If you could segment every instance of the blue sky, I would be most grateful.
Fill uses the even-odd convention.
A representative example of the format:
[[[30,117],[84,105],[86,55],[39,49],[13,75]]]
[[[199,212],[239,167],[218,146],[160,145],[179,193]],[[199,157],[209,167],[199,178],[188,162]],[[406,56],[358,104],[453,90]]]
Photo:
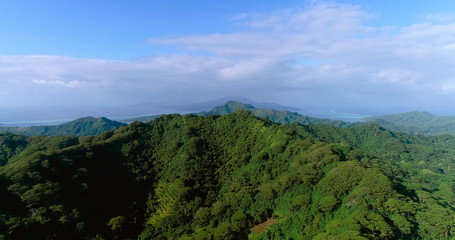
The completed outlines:
[[[3,1],[0,10],[1,31],[3,36],[9,36],[0,40],[0,49],[3,54],[10,55],[27,55],[31,54],[58,55],[87,58],[97,58],[117,60],[121,59],[125,60],[162,53],[179,52],[172,48],[147,44],[147,39],[153,37],[186,35],[187,34],[228,33],[242,28],[229,23],[230,18],[240,13],[254,11],[271,11],[289,6],[302,5],[302,1],[289,1],[285,4],[275,1],[208,1],[174,0],[142,1]]]
[[[186,0],[131,1],[46,1],[20,1],[1,1],[0,16],[1,35],[6,37],[0,38],[0,54],[5,55],[57,55],[84,58],[96,58],[118,60],[126,60],[158,54],[181,53],[181,49],[164,46],[154,46],[147,43],[147,39],[154,37],[192,35],[219,33],[229,33],[243,30],[248,31],[243,25],[232,23],[232,18],[239,14],[274,12],[281,9],[298,8],[306,8],[311,1],[275,1],[271,0],[253,1],[232,0],[234,1]],[[336,2],[361,6],[373,16],[367,23],[373,26],[405,26],[425,20],[425,16],[430,13],[437,14],[443,13],[450,14],[455,13],[455,3],[448,1],[438,1],[438,5],[428,1],[413,1],[409,0],[397,1],[347,1]]]
[[[337,1],[201,1],[195,0],[135,1],[25,1],[0,1],[0,109],[48,107],[46,108],[113,109],[139,103],[149,102],[158,106],[204,101],[229,96],[242,96],[258,101],[266,101],[306,108],[317,108],[357,113],[389,113],[403,111],[421,110],[441,114],[455,114],[455,108],[451,104],[455,99],[455,5],[450,1],[370,1],[353,0]]]

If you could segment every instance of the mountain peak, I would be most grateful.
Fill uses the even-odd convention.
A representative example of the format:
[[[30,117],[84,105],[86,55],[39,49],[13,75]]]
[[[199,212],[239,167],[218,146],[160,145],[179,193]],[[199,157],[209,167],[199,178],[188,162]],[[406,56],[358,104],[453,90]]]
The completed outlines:
[[[375,116],[364,118],[365,121],[374,121],[380,119],[392,122],[403,124],[407,124],[411,123],[415,124],[417,122],[428,121],[432,121],[438,118],[438,117],[430,113],[426,112],[415,111],[411,111],[411,112],[400,113],[396,114],[377,116]]]
[[[246,104],[239,102],[231,100],[229,100],[222,106],[225,106],[229,108],[237,110],[242,109],[251,109],[255,108],[255,107],[249,104]]]
[[[214,107],[211,112],[212,114],[223,115],[227,114],[240,110],[247,110],[254,109],[255,107],[251,105],[238,102],[230,100],[224,104],[223,105]]]

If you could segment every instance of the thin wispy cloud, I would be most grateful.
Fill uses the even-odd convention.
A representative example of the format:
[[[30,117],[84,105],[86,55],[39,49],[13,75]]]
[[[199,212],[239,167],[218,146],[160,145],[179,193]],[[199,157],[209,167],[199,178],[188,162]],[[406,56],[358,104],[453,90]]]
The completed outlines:
[[[453,22],[455,19],[455,15],[454,13],[446,12],[442,12],[444,13],[430,14],[425,14],[425,20],[432,22],[440,23]]]

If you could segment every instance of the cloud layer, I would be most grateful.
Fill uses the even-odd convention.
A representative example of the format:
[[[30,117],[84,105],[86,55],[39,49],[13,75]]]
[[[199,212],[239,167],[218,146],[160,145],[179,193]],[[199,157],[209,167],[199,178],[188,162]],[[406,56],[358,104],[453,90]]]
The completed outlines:
[[[452,13],[427,14],[424,22],[408,26],[368,26],[369,20],[376,17],[359,6],[329,2],[315,1],[300,9],[285,9],[267,13],[240,13],[232,18],[229,23],[238,26],[239,31],[225,34],[218,33],[203,35],[153,38],[148,40],[149,44],[179,46],[182,52],[128,61],[114,61],[99,59],[80,59],[58,56],[0,56],[0,102],[4,105],[15,103],[24,105],[43,104],[97,104],[102,105],[144,102],[196,102],[229,95],[241,95],[261,101],[272,101],[297,106],[359,107],[365,109],[396,109],[397,104],[403,106],[403,110],[424,110],[431,111],[438,107],[455,114],[451,103],[455,98],[455,23]]]

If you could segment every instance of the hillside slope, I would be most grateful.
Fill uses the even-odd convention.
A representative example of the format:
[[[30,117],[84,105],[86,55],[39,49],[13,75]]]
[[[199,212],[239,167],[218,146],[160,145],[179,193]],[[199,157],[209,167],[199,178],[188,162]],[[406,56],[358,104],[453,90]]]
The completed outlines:
[[[346,126],[353,126],[357,124],[355,124],[339,120],[335,120],[318,118],[314,118],[298,114],[298,113],[286,111],[282,111],[271,109],[255,108],[254,106],[233,101],[229,101],[223,105],[215,107],[211,111],[198,113],[197,115],[203,116],[218,115],[225,115],[240,110],[246,110],[251,111],[252,114],[258,117],[268,119],[275,123],[287,124],[295,122],[302,124],[323,124],[335,126],[339,127]]]
[[[455,138],[449,135],[434,137],[412,136],[390,132],[374,124],[344,128],[323,125],[277,124],[256,117],[247,111],[238,111],[224,116],[164,115],[147,124],[137,122],[118,130],[83,138],[42,136],[29,138],[7,134],[2,134],[5,144],[0,150],[7,162],[0,170],[0,234],[9,239],[246,239],[438,239],[455,235],[455,194],[452,187],[455,175],[450,170],[455,168]],[[265,232],[257,231],[255,226],[269,225]]]
[[[370,117],[362,119],[363,122],[369,122],[376,123],[390,130],[404,132],[404,133],[413,134],[435,135],[442,134],[455,134],[455,116],[436,116],[426,112],[408,112],[397,114],[387,115]]]
[[[87,117],[83,117],[85,118],[80,118],[73,121],[54,126],[43,126],[21,127],[0,127],[0,132],[8,132],[16,134],[22,134],[28,136],[36,136],[40,135],[55,136],[72,136],[81,137],[91,135],[97,135],[109,130],[115,130],[122,126],[126,126],[127,124],[115,121],[113,121],[103,117],[99,118]]]

